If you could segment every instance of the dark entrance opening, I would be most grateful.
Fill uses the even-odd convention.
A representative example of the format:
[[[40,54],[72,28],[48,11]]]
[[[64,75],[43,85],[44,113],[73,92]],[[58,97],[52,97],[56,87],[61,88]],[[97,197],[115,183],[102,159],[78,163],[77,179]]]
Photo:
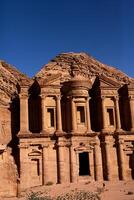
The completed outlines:
[[[132,179],[134,179],[134,153],[132,154],[130,154],[129,157],[129,166],[131,170]]]
[[[88,152],[82,152],[84,153],[79,153],[79,175],[82,176],[86,175],[90,175],[89,162],[89,157]]]

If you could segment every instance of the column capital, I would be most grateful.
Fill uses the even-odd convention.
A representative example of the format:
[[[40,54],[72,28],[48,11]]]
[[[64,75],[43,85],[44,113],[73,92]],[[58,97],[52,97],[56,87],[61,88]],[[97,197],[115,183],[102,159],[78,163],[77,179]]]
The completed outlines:
[[[88,102],[91,98],[90,96],[89,96],[85,98],[87,99]]]
[[[106,96],[102,95],[100,96],[102,100],[105,100],[106,98]]]
[[[41,93],[43,94],[38,95],[42,98],[40,99],[45,99],[47,96],[48,95]]]
[[[60,94],[55,96],[56,100],[61,100],[61,95]]]
[[[94,146],[95,145],[100,145],[100,140],[96,135],[95,140]]]
[[[20,93],[27,93],[28,92],[28,88],[30,87],[26,86],[21,86],[20,89]]]
[[[128,96],[129,100],[134,101],[134,95],[130,95]]]
[[[124,139],[123,138],[119,138],[118,140],[118,144],[122,144],[123,146],[124,142]]]
[[[20,99],[27,99],[29,96],[29,94],[27,93],[20,93],[19,95]]]
[[[99,140],[95,140],[94,146],[100,146],[100,141]]]
[[[74,98],[76,97],[71,96],[67,96],[67,99],[73,101],[74,101]]]
[[[119,101],[119,96],[115,96],[113,97],[115,101]]]

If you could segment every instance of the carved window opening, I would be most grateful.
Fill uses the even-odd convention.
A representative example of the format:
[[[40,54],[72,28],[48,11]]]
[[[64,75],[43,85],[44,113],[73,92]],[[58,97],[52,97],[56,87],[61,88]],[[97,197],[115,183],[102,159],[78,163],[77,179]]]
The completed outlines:
[[[90,175],[89,160],[89,153],[87,152],[81,152],[83,153],[79,153],[79,176],[85,176]]]
[[[47,118],[48,121],[48,126],[49,128],[54,127],[54,108],[49,108],[48,107],[47,112],[48,120]]]
[[[114,113],[113,108],[107,108],[107,114],[108,118],[107,121],[108,119],[108,124],[109,126],[113,126],[114,124]]]
[[[40,176],[40,164],[39,159],[31,159],[32,163],[32,168],[31,168],[32,170],[32,174],[35,176]]]
[[[85,113],[84,106],[77,106],[77,122],[78,124],[85,123]]]

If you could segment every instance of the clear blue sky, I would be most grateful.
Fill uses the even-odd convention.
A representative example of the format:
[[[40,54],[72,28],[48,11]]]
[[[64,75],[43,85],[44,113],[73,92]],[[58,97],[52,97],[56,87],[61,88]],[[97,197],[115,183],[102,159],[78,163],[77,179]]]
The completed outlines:
[[[5,60],[9,63],[14,65],[20,70],[32,77],[41,67],[58,54],[62,52],[79,52],[83,51],[88,53],[104,63],[114,66],[122,70],[132,77],[134,77],[134,0],[0,0],[0,59]]]

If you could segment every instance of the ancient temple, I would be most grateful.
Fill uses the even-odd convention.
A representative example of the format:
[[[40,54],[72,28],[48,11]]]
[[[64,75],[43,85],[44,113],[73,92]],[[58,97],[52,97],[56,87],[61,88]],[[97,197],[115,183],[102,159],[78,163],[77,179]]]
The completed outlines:
[[[109,181],[128,180],[134,179],[134,79],[127,76],[127,75],[113,67],[108,66],[96,60],[92,57],[85,53],[64,53],[59,55],[44,66],[32,79],[21,73],[15,68],[3,61],[0,62],[0,186],[0,196],[5,195],[17,195],[18,188],[22,191],[27,188],[35,186],[50,184],[79,182],[84,181],[101,181],[105,180]]]

